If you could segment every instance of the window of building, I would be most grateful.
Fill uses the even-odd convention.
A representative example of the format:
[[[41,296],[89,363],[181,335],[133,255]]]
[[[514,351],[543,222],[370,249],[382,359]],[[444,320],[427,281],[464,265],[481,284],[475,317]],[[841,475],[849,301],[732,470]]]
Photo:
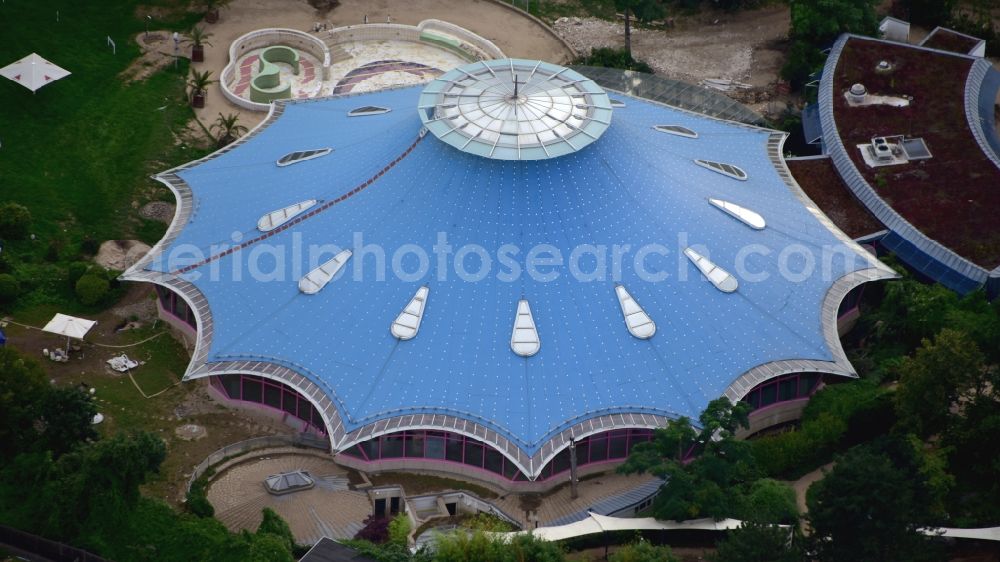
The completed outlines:
[[[747,403],[754,409],[762,408],[776,403],[808,397],[815,389],[822,377],[816,373],[796,373],[779,377],[762,383],[748,393],[742,400]]]
[[[257,403],[270,408],[287,413],[299,419],[318,432],[325,433],[325,425],[320,415],[307,399],[290,387],[280,382],[252,375],[229,374],[211,377],[212,384],[230,400],[234,400]]]

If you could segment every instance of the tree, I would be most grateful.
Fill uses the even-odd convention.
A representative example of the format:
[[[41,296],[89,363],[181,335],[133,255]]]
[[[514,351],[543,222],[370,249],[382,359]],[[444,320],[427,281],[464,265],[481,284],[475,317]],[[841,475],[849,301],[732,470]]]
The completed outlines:
[[[914,356],[905,358],[900,367],[901,376],[895,399],[896,409],[901,426],[922,436],[936,434],[944,429],[951,415],[951,410],[961,397],[981,395],[988,390],[987,370],[984,355],[974,341],[964,333],[945,328],[933,341],[925,340]]]
[[[32,359],[26,358],[13,348],[4,346],[0,348],[0,464],[6,459],[12,459],[15,455],[28,449],[34,442],[34,423],[38,417],[37,407],[49,389],[44,373],[39,364]]]
[[[743,510],[742,519],[748,521],[756,521],[764,523],[774,523],[793,524],[797,523],[799,514],[794,490],[790,486],[769,478],[765,478],[754,481],[751,485],[746,495],[746,504]]]
[[[58,457],[68,452],[80,443],[96,439],[98,435],[91,422],[98,411],[93,399],[79,387],[58,387],[49,389],[39,404],[38,437],[35,443],[35,448],[42,451],[51,451],[54,457]]]
[[[807,41],[811,45],[819,47],[827,46],[843,33],[855,33],[873,36],[877,26],[877,21],[875,9],[876,0],[824,0],[818,2],[814,0],[791,0],[791,39]]]
[[[13,302],[20,293],[21,288],[16,278],[12,275],[4,273],[5,274],[0,274],[0,303],[4,303]]]
[[[670,548],[666,546],[656,546],[649,542],[644,540],[640,540],[637,542],[620,548],[613,553],[608,558],[608,562],[679,562],[678,558],[674,556]]]
[[[26,238],[28,236],[32,220],[30,212],[25,206],[12,202],[5,202],[0,205],[0,238],[7,238],[13,240],[18,240]]]
[[[909,21],[914,24],[929,28],[940,26],[945,26],[950,23],[951,17],[956,4],[956,0],[904,0],[902,3],[907,15]]]
[[[876,31],[877,22],[874,8],[877,0],[790,0],[791,16],[790,38],[792,42],[788,56],[781,72],[783,77],[791,82],[792,86],[798,89],[804,85],[808,76],[821,65],[825,58],[820,51],[828,46],[840,35],[847,32],[871,35]]]
[[[82,276],[75,285],[76,293],[81,302],[86,305],[93,305],[101,301],[107,294],[110,288],[108,280],[91,273],[89,273]]]
[[[872,443],[856,447],[840,458],[834,468],[808,490],[807,497],[808,519],[812,532],[810,544],[818,559],[824,562],[875,562],[889,560],[923,561],[940,559],[940,554],[918,529],[932,523],[929,505],[932,501],[932,495],[911,444],[901,439],[882,438]]]
[[[663,4],[657,0],[613,0],[614,9],[620,11],[624,14],[625,36],[625,49],[629,57],[632,58],[631,37],[631,18],[633,14],[639,21],[650,21],[662,18],[664,14]]]
[[[715,562],[800,562],[804,559],[798,539],[793,535],[795,528],[783,528],[772,525],[750,522],[744,522],[739,528],[731,532],[720,542],[716,544],[716,554],[711,560]]]
[[[541,540],[530,534],[519,535],[507,540],[492,537],[480,531],[469,533],[460,530],[439,537],[436,547],[435,562],[562,562],[566,559],[563,550],[555,543]]]
[[[267,535],[271,535],[276,537],[281,540],[284,546],[284,550],[291,552],[296,544],[294,537],[287,523],[274,511],[270,508],[264,508],[262,511],[262,520],[256,531],[257,536]]]
[[[248,131],[248,128],[238,123],[239,118],[238,114],[232,113],[224,116],[221,112],[215,122],[210,128],[214,131],[218,130],[218,138],[217,143],[219,147],[226,146]]]

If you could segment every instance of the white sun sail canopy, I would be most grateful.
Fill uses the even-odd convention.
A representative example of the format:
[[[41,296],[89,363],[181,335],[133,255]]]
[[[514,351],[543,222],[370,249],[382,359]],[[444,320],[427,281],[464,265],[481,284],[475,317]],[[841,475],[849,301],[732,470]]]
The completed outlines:
[[[43,331],[74,339],[83,339],[96,323],[96,321],[88,320],[58,313],[43,329]]]
[[[36,54],[32,54],[1,69],[0,75],[20,84],[33,92],[50,83],[70,75],[70,72],[50,62]]]

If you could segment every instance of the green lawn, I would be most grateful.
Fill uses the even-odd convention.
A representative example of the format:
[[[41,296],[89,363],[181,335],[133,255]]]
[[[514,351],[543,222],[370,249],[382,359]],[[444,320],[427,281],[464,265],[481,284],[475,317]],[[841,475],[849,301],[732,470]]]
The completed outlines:
[[[92,2],[10,0],[0,5],[0,65],[6,65],[34,52],[72,72],[71,76],[46,86],[34,94],[14,82],[0,79],[0,201],[11,200],[29,207],[34,219],[33,230],[38,240],[6,244],[7,260],[37,261],[53,243],[59,248],[57,263],[77,255],[80,241],[87,237],[100,241],[137,235],[150,242],[163,228],[138,222],[131,204],[158,197],[159,186],[148,177],[151,173],[202,155],[198,148],[184,147],[175,135],[192,116],[184,94],[186,62],[157,73],[146,80],[127,85],[117,77],[140,52],[132,38],[144,28],[135,0]],[[153,0],[161,19],[153,21],[153,28],[185,29],[199,17],[187,12],[183,1]],[[105,39],[109,36],[115,40],[118,53],[113,55]]]

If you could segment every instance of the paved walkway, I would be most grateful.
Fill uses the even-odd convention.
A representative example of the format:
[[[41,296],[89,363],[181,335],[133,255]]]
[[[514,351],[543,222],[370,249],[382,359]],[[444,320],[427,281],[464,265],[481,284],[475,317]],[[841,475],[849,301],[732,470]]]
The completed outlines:
[[[208,491],[208,498],[216,510],[216,517],[232,531],[255,530],[261,521],[263,508],[270,507],[287,521],[297,542],[304,545],[314,544],[323,536],[334,538],[352,538],[362,526],[362,522],[371,512],[371,504],[366,493],[348,489],[347,472],[331,460],[309,455],[284,455],[273,457],[267,457],[240,464],[226,471],[212,482]],[[267,476],[293,470],[306,470],[316,479],[316,486],[312,489],[275,497],[267,492],[262,483]]]
[[[572,519],[579,513],[612,496],[619,495],[655,480],[654,476],[648,474],[640,475],[623,475],[615,473],[608,473],[582,481],[578,485],[579,496],[576,500],[570,499],[570,487],[566,485],[544,497],[537,511],[539,526],[551,525],[555,521]],[[526,529],[532,527],[529,523],[519,495],[512,494],[490,501],[509,515],[519,520]]]

